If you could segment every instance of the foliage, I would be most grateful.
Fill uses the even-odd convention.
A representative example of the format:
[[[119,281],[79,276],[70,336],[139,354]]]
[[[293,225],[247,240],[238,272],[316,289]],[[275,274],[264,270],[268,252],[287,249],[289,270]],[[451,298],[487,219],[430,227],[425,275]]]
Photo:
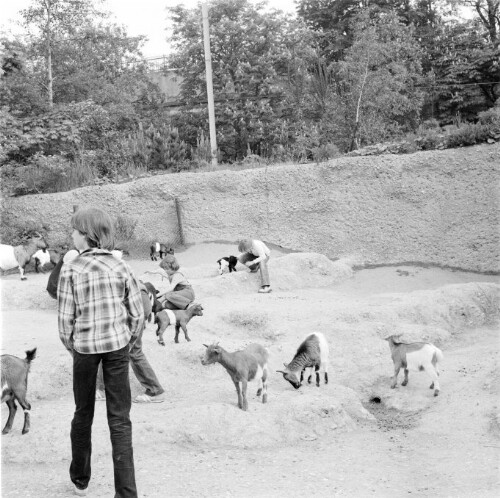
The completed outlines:
[[[344,147],[349,136],[349,151],[361,144],[375,143],[399,134],[402,129],[407,131],[416,128],[423,97],[418,87],[421,80],[420,49],[412,37],[412,31],[406,28],[397,16],[392,13],[379,17],[373,15],[373,11],[368,9],[356,17],[353,30],[355,41],[347,51],[344,60],[334,65],[335,78],[338,82],[338,89],[331,98],[330,107],[335,110],[337,115],[344,116],[344,127],[336,130],[344,139]]]
[[[88,168],[83,167],[75,168],[72,163],[62,156],[45,156],[38,154],[34,156],[29,164],[6,167],[2,167],[2,181],[7,181],[12,184],[12,191],[14,195],[23,195],[37,193],[49,193],[67,191],[81,186],[87,184],[93,183],[94,175]]]
[[[498,81],[500,81],[500,48],[489,43],[487,35],[481,28],[479,21],[474,20],[466,23],[452,22],[442,30],[441,36],[436,39],[439,50],[439,54],[435,57],[434,66],[435,78],[439,83],[433,83],[432,88],[434,98],[437,102],[436,109],[443,121],[451,122],[462,119],[468,120],[473,118],[479,112],[493,105],[498,98]]]
[[[266,156],[271,151],[278,126],[278,121],[287,110],[283,108],[283,83],[287,80],[291,62],[305,49],[305,42],[308,38],[303,27],[289,16],[279,12],[264,12],[262,4],[253,5],[247,0],[217,0],[211,3],[209,14],[214,92],[217,96],[215,113],[217,117],[218,146],[224,160],[234,160],[243,158],[249,148],[254,153]],[[176,51],[171,60],[172,66],[177,67],[183,79],[182,88],[182,97],[192,108],[198,99],[206,99],[206,91],[203,41],[198,9],[189,10],[181,6],[168,8],[173,26],[172,45]],[[193,148],[201,124],[206,133],[208,126],[206,112],[196,113],[196,127],[191,124],[195,116],[176,116],[176,125]]]

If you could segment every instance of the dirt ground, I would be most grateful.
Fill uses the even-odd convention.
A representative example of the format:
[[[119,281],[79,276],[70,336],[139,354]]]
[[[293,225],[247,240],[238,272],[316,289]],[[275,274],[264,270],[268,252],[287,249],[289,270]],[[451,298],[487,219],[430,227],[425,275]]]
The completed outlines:
[[[168,399],[162,404],[132,406],[136,476],[140,497],[300,497],[304,496],[391,497],[491,497],[499,495],[500,418],[499,411],[499,277],[436,268],[393,266],[353,271],[348,259],[333,262],[315,253],[286,254],[275,247],[270,265],[273,293],[266,295],[257,294],[258,276],[238,267],[238,272],[219,276],[215,262],[219,257],[235,253],[234,245],[206,242],[176,253],[205,309],[204,317],[195,317],[188,325],[192,342],[173,343],[173,330],[167,329],[165,348],[156,343],[154,324],[148,323],[143,348],[165,389]],[[23,413],[19,409],[11,433],[2,437],[1,497],[64,497],[72,494],[68,473],[70,453],[69,429],[74,407],[71,384],[71,359],[58,339],[56,303],[45,292],[48,274],[30,274],[23,283],[15,273],[1,277],[2,352],[22,356],[27,348],[39,347],[29,378],[29,399],[32,405],[31,432],[21,436]],[[200,362],[204,345],[216,341],[230,352],[254,341],[266,346],[270,353],[269,403],[261,404],[251,383],[248,412],[239,411],[232,381],[220,365],[205,367]],[[444,350],[440,397],[433,398],[426,373],[411,373],[408,387],[389,388],[392,365],[388,345],[381,338],[391,332],[401,332],[406,340],[428,339]],[[303,337],[312,331],[322,331],[330,342],[329,385],[304,385],[297,392],[274,371],[290,360]],[[104,402],[97,403],[93,434],[93,473],[88,496],[108,497],[113,495],[111,452]],[[139,277],[158,264],[146,259],[128,261]],[[132,396],[143,392],[131,371]],[[8,409],[2,404],[2,421],[5,425]]]

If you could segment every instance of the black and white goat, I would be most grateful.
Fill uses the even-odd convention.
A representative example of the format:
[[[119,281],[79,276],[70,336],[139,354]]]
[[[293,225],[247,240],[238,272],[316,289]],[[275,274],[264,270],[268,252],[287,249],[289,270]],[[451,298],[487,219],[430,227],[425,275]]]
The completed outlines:
[[[168,247],[164,244],[159,242],[154,242],[150,247],[150,257],[152,261],[157,261],[159,256],[160,260],[164,258],[166,254],[174,254],[174,249],[170,247]]]
[[[425,371],[433,379],[429,389],[434,389],[434,396],[438,396],[440,391],[439,378],[440,373],[438,363],[443,360],[443,354],[441,350],[432,344],[423,342],[409,343],[403,343],[398,340],[399,334],[384,338],[388,341],[394,366],[394,374],[391,385],[391,389],[397,387],[397,379],[400,369],[404,368],[404,379],[401,385],[406,386],[408,383],[408,376],[409,370],[416,371]]]
[[[51,262],[51,255],[48,250],[49,249],[43,248],[45,249],[40,249],[35,252],[32,257],[34,261],[35,265],[35,270],[38,274],[41,268],[43,271],[43,269],[45,265]]]
[[[320,371],[324,371],[324,383],[328,384],[328,369],[329,347],[325,337],[322,333],[316,332],[306,337],[299,347],[292,361],[288,364],[284,363],[285,371],[280,370],[276,371],[283,374],[284,379],[288,381],[296,390],[302,385],[304,374],[306,368],[311,368],[307,383],[311,383],[312,375],[312,368],[316,373],[316,385],[320,387]]]
[[[24,269],[38,249],[43,249],[47,248],[47,244],[41,235],[37,234],[37,235],[28,240],[26,244],[16,246],[0,244],[0,269],[6,271],[18,267],[22,281],[28,279],[24,274]]]
[[[163,310],[163,307],[160,301],[158,300],[157,295],[159,292],[152,283],[148,282],[143,282],[143,284],[147,290],[148,297],[150,301],[151,305],[151,311],[150,315],[146,317],[149,323],[151,322],[151,318],[155,316],[155,314]]]
[[[236,257],[234,256],[227,256],[229,257],[224,257],[216,261],[219,267],[219,274],[222,275],[227,268],[229,273],[234,272],[232,271],[236,272],[236,265],[238,261]]]
[[[25,414],[24,425],[22,430],[22,434],[29,432],[30,426],[30,414],[31,406],[26,397],[27,391],[27,383],[31,362],[36,356],[36,348],[26,351],[26,357],[24,360],[18,357],[11,355],[0,355],[2,392],[1,403],[6,402],[9,409],[9,414],[8,419],[4,428],[1,434],[6,434],[10,432],[16,414],[17,408],[15,401],[17,400],[23,409]]]
[[[248,409],[247,392],[247,383],[256,379],[258,383],[257,397],[262,394],[262,404],[267,402],[268,353],[264,347],[256,343],[252,343],[242,350],[230,353],[225,350],[217,344],[208,345],[204,344],[207,349],[204,356],[200,362],[204,365],[208,365],[218,362],[224,367],[230,376],[236,388],[238,399],[238,407],[245,411]]]

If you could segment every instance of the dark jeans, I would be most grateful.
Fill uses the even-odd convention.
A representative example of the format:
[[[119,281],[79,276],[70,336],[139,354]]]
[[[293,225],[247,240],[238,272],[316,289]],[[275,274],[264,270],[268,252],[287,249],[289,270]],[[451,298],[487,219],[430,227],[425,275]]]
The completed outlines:
[[[72,461],[70,468],[70,479],[81,487],[87,487],[91,476],[91,434],[95,405],[96,378],[99,365],[102,360],[106,399],[107,416],[111,439],[114,470],[115,498],[137,498],[133,455],[132,438],[132,426],[130,418],[131,398],[129,379],[129,355],[128,345],[117,351],[100,354],[83,354],[73,351],[73,389],[76,408],[71,426]]]
[[[145,330],[145,325],[139,334],[129,353],[130,360],[133,371],[137,379],[145,389],[145,394],[152,396],[156,396],[165,392],[144,353],[142,347],[142,342],[143,334]],[[97,378],[97,388],[100,390],[104,390],[104,386],[102,369],[100,366]]]

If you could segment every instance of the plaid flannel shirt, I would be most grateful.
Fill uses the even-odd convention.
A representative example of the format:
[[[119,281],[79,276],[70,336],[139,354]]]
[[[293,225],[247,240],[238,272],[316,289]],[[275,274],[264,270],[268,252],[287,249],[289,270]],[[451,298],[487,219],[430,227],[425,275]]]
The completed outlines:
[[[125,262],[114,257],[109,251],[94,248],[83,252],[73,260],[64,264],[61,270],[58,286],[58,321],[60,338],[64,345],[70,352],[74,350],[83,354],[91,354],[104,353],[118,350],[135,341],[144,323],[144,314],[141,294],[138,283],[130,268]]]

